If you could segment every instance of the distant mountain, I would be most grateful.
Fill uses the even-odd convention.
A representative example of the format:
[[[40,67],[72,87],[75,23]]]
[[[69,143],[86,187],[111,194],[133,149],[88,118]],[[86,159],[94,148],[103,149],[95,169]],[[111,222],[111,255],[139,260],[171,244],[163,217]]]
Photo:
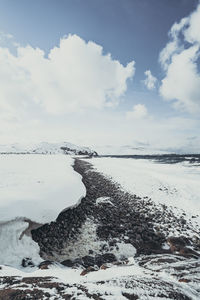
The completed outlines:
[[[196,144],[192,143],[189,145],[185,144],[181,145],[178,147],[161,147],[163,148],[158,147],[154,147],[150,145],[138,145],[138,143],[136,143],[132,145],[122,145],[118,146],[108,145],[97,146],[94,148],[98,151],[99,155],[154,155],[175,154],[200,154],[200,142]]]
[[[102,155],[157,155],[155,154],[159,155],[173,153],[167,150],[155,149],[151,147],[147,146],[128,145],[116,146],[111,145],[108,145],[104,146],[97,146],[96,148],[99,154]]]
[[[27,145],[17,144],[19,143],[8,145],[0,145],[0,154],[57,154],[61,153],[71,155],[83,155],[98,156],[97,152],[87,147],[83,147],[72,144],[67,142],[59,143],[54,143],[42,142],[38,144],[31,144]]]

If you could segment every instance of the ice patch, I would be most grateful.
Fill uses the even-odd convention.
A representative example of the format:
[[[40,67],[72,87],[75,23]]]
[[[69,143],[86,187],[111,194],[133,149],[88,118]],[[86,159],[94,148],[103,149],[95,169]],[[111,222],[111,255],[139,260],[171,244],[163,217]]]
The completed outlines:
[[[106,203],[111,205],[114,206],[114,204],[110,201],[110,197],[100,197],[96,199],[96,205],[101,204],[102,204]]]

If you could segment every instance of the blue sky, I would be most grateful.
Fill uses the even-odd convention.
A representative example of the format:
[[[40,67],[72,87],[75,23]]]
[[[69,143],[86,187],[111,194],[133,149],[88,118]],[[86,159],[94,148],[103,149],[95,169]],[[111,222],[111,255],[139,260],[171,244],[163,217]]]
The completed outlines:
[[[29,142],[43,140],[56,141],[65,140],[90,146],[113,145],[117,146],[125,144],[136,145],[143,143],[150,144],[153,148],[172,149],[182,148],[193,151],[200,146],[199,121],[200,95],[200,76],[198,71],[200,44],[198,29],[200,25],[199,1],[195,0],[81,0],[41,0],[29,1],[0,0],[0,77],[1,137],[2,142]],[[111,56],[108,60],[108,52]]]

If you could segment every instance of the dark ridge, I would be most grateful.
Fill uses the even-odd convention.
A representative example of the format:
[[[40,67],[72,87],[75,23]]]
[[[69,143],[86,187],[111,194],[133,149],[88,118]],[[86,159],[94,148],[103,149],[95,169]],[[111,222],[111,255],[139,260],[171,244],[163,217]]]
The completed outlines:
[[[154,155],[102,155],[98,157],[102,157],[121,158],[145,159],[152,160],[156,162],[171,164],[178,163],[186,161],[192,164],[195,163],[200,163],[200,154],[159,154],[161,155],[158,154]]]

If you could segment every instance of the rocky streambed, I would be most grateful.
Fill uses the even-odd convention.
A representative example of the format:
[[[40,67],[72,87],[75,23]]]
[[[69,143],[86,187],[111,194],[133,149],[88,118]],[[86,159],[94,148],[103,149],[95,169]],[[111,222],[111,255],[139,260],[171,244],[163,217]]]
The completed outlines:
[[[155,205],[152,200],[147,197],[141,198],[123,191],[122,187],[104,176],[93,169],[92,165],[84,160],[76,159],[74,165],[74,170],[82,175],[82,179],[87,191],[86,196],[77,207],[61,212],[56,221],[42,226],[32,232],[33,239],[39,244],[41,251],[41,256],[46,259],[55,260],[62,262],[65,258],[70,259],[80,258],[81,256],[102,254],[110,252],[117,253],[120,244],[131,245],[137,249],[137,255],[148,254],[174,253],[173,247],[166,249],[165,245],[169,236],[179,233],[179,237],[182,236],[181,240],[176,239],[176,243],[181,243],[180,249],[186,246],[192,246],[194,251],[200,249],[200,243],[198,233],[198,228],[193,228],[192,224],[186,222],[184,211],[179,217],[175,216],[170,208],[164,205]],[[120,255],[120,249],[118,254]]]
[[[164,205],[155,205],[153,201],[147,197],[141,198],[124,191],[121,186],[94,170],[89,160],[75,159],[74,170],[80,174],[87,191],[86,195],[77,206],[61,212],[56,221],[32,230],[32,237],[39,244],[41,257],[45,260],[38,268],[45,269],[56,262],[68,267],[80,269],[80,275],[86,275],[95,271],[115,268],[116,278],[122,267],[130,268],[132,264],[127,257],[135,257],[135,264],[144,271],[143,275],[133,276],[121,276],[117,279],[107,280],[96,282],[96,289],[101,291],[93,293],[85,284],[69,285],[58,283],[54,287],[57,297],[51,299],[106,299],[106,293],[112,294],[115,287],[121,288],[121,298],[113,298],[111,299],[199,299],[200,295],[200,271],[200,261],[199,257],[200,245],[199,228],[195,228],[185,217],[185,212],[180,212],[179,216],[175,216],[172,210]],[[5,294],[0,290],[0,299],[48,299],[47,290],[52,286],[53,278],[31,279],[27,283],[27,279],[5,278],[0,278],[4,283],[5,289],[10,289],[10,298],[6,298]],[[174,278],[175,282],[167,281],[165,277],[161,277],[163,270]],[[36,296],[36,290],[41,291],[40,285],[45,287],[47,295]],[[24,295],[20,287],[31,290],[28,298]],[[23,262],[24,266],[31,265],[30,259],[26,257]],[[20,288],[11,296],[14,287]],[[147,271],[148,276],[143,276]],[[161,285],[161,290],[157,287]],[[33,290],[35,288],[35,297]],[[76,295],[79,290],[79,296]]]

